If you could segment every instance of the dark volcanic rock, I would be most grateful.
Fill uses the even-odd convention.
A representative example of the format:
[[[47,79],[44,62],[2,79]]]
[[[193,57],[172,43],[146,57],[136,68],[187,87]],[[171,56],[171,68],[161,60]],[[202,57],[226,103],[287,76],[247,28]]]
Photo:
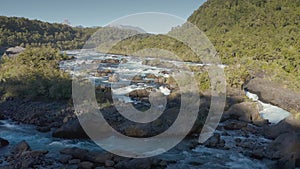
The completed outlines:
[[[92,169],[94,165],[93,163],[87,161],[83,161],[85,162],[81,162],[79,165],[79,168],[82,169]]]
[[[47,168],[45,167],[52,168],[56,166],[51,166],[51,165],[55,165],[53,159],[48,159],[49,163],[45,162],[48,161],[44,159],[46,158],[45,155],[49,152],[47,151],[40,151],[36,150],[38,151],[25,151],[14,156],[10,156],[9,159],[9,165],[5,167],[14,169],[18,168],[22,169],[35,168]]]
[[[238,121],[232,121],[224,125],[224,129],[229,130],[241,130],[243,128],[247,127],[248,124],[246,122]]]
[[[5,118],[5,117],[1,112],[0,114],[0,120],[4,120]]]
[[[218,133],[215,134],[204,143],[205,146],[212,148],[223,148],[225,145],[225,141],[221,139],[220,134],[216,134]]]
[[[72,148],[66,148],[61,150],[60,152],[61,154],[70,155],[73,157],[71,158],[83,160],[87,158],[89,151],[87,150],[74,147]]]
[[[26,141],[22,141],[13,147],[11,152],[14,154],[17,154],[22,153],[26,151],[30,151],[31,149],[29,145]]]
[[[74,118],[66,123],[62,126],[54,131],[52,135],[53,137],[62,138],[72,139],[88,138],[88,137],[82,127],[78,120],[79,119]]]
[[[105,152],[90,152],[87,157],[86,160],[95,163],[105,164],[107,162],[105,161],[112,160],[113,156],[111,153]]]
[[[2,138],[0,138],[0,148],[4,147],[10,144],[9,143],[7,140],[6,140]]]
[[[13,120],[19,122],[27,124],[32,124],[40,127],[37,127],[42,130],[50,130],[48,128],[55,127],[59,127],[63,124],[63,120],[66,116],[70,115],[74,115],[74,108],[66,104],[66,102],[51,102],[35,101],[22,99],[13,98],[0,103],[0,111],[5,117]]]
[[[73,159],[72,158],[72,156],[70,155],[65,155],[63,154],[59,156],[58,161],[64,164],[67,164],[69,160]]]
[[[124,161],[120,162],[116,165],[115,166],[116,169],[132,169],[136,168],[141,169],[151,169],[151,167],[153,163],[153,161],[149,158],[145,158],[147,159],[133,159],[129,161]]]
[[[38,127],[40,126],[36,127],[36,130],[40,132],[48,132],[52,129],[51,128],[46,126],[44,127]]]
[[[290,168],[300,167],[299,161],[300,161],[300,133],[290,132],[281,135],[275,140],[270,144],[269,149],[277,150],[280,154],[281,158],[279,162],[279,164],[282,168],[286,169],[285,168],[289,169]]]

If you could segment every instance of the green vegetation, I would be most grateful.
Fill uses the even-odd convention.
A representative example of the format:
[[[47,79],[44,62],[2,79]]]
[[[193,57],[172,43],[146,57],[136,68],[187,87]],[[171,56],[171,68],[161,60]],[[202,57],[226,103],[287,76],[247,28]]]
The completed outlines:
[[[43,47],[36,48],[32,47],[26,48],[26,50],[15,57],[3,57],[1,61],[0,68],[0,91],[4,94],[4,98],[11,97],[20,97],[34,99],[69,99],[71,95],[71,80],[68,75],[59,69],[59,62],[70,58],[66,55],[62,54],[58,49],[43,46]]]
[[[215,47],[223,63],[229,65],[225,69],[228,86],[239,88],[250,78],[257,75],[266,77],[296,91],[300,91],[300,0],[286,0],[282,1],[260,0],[208,0],[197,10],[189,17],[188,21],[194,24],[204,31]],[[16,18],[0,17],[0,47],[22,45],[40,46],[44,44],[61,49],[73,49],[83,47],[85,42],[96,29],[92,28],[74,28],[66,25],[45,23],[40,21],[33,21],[22,18]],[[43,47],[42,51],[34,48],[29,48],[17,58],[4,58],[1,67],[1,75],[2,83],[24,83],[29,82],[26,85],[19,85],[19,88],[26,86],[30,88],[29,81],[31,79],[32,83],[42,87],[36,87],[26,90],[30,93],[35,96],[43,95],[44,96],[63,98],[65,96],[52,96],[51,91],[56,90],[50,82],[49,79],[66,80],[66,76],[55,68],[61,58],[55,58],[53,62],[43,62],[52,53],[54,49]],[[165,54],[165,57],[174,59],[174,54],[178,56],[181,60],[187,61],[200,62],[191,49],[181,42],[166,35],[160,35],[142,34],[136,35],[137,31],[106,27],[99,33],[92,37],[86,47],[98,47],[99,51],[129,55],[136,54],[142,54],[138,52],[149,48],[169,51],[171,55]],[[199,71],[201,73],[196,74],[199,81],[201,90],[209,89],[209,80],[208,75]],[[135,35],[122,41],[117,44],[111,49],[106,48],[118,40],[117,38],[128,35]],[[16,95],[20,94],[19,90],[9,90],[6,86],[7,95]],[[171,30],[169,34],[176,33],[183,27],[178,27]],[[45,84],[34,80],[39,78],[47,79]],[[153,57],[164,57],[154,52],[153,52]],[[45,54],[45,59],[36,59]],[[37,93],[29,90],[37,90]],[[49,52],[40,53],[45,50]],[[101,47],[96,45],[101,43]],[[26,59],[26,63],[21,61]],[[52,81],[56,85],[60,84]],[[35,60],[43,60],[38,62]]]
[[[270,1],[272,0],[208,0],[197,10],[189,17],[188,21],[198,27],[206,34],[213,44],[222,60],[222,63],[227,64],[226,73],[228,85],[232,87],[241,87],[245,81],[251,77],[259,74],[265,76],[282,84],[289,88],[300,91],[300,0]],[[161,35],[137,35],[121,42],[112,49],[112,53],[132,54],[139,50],[147,48],[153,48],[164,49],[173,52],[183,60],[197,62],[201,61],[185,45],[167,36]],[[170,30],[169,34],[176,33],[181,27]],[[200,80],[205,82],[205,75],[201,75],[204,79]]]
[[[241,82],[234,82],[236,78],[244,79],[246,74],[254,75],[258,73],[262,73],[274,80],[284,84],[293,89],[300,90],[300,4],[300,0],[271,1],[267,0],[209,0],[193,13],[188,20],[202,29],[215,46],[218,51],[222,61],[230,66],[227,70],[227,76],[229,76],[229,84],[233,85]]]
[[[181,42],[169,36],[163,35],[140,34],[139,34],[124,40],[115,45],[110,51],[112,53],[120,53],[126,55],[132,55],[137,52],[143,50],[147,49],[157,49],[166,50],[170,52],[172,52],[168,55],[167,53],[163,55],[162,56],[161,51],[156,53],[156,52],[157,51],[153,50],[150,52],[146,52],[145,54],[146,58],[151,52],[151,57],[155,57],[172,59],[177,60],[179,59],[185,61],[198,62],[202,61],[192,52],[192,50]],[[138,57],[139,56],[143,56],[143,53],[139,53]],[[179,58],[174,58],[174,54]]]
[[[98,28],[77,28],[66,25],[65,24],[49,23],[36,20],[30,20],[25,18],[11,17],[0,16],[0,47],[4,47],[21,46],[25,47],[26,45],[35,46],[48,45],[62,50],[73,49],[78,49],[82,48],[84,44],[88,39]]]

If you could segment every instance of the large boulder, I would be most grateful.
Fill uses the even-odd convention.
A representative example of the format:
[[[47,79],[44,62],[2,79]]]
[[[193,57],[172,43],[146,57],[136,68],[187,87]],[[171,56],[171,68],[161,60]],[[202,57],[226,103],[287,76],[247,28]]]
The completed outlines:
[[[119,162],[116,166],[115,164],[115,168],[120,169],[132,169],[136,168],[141,169],[150,169],[154,167],[152,166],[157,165],[154,162],[154,160],[150,158],[146,158],[144,159],[132,159],[128,161],[129,160]]]
[[[300,105],[299,107],[300,99],[300,93],[284,88],[284,87],[277,83],[264,78],[262,78],[256,77],[258,78],[251,79],[245,86],[245,88],[252,93],[257,94],[260,100],[266,103],[269,103],[273,105],[278,106],[289,111],[294,110],[298,112],[300,112]]]
[[[79,119],[73,118],[75,119],[70,120],[66,123],[64,124],[59,128],[55,130],[52,134],[53,137],[62,138],[73,139],[77,139],[88,138],[88,137],[82,127],[78,120]]]
[[[0,120],[4,120],[5,118],[5,117],[0,111]]]
[[[96,76],[99,77],[107,76],[113,73],[113,70],[109,69],[100,69],[98,70],[97,71],[97,72]]]
[[[216,133],[205,142],[204,141],[204,145],[207,147],[214,148],[223,148],[225,145],[225,141],[221,139],[221,138],[220,134]]]
[[[241,121],[233,121],[229,122],[224,125],[224,129],[227,130],[240,130],[247,127],[249,125],[245,122]]]
[[[29,145],[26,141],[22,141],[20,142],[13,147],[11,152],[13,153],[11,154],[19,154],[27,151],[31,151],[31,149]]]
[[[280,168],[287,169],[298,167],[300,167],[300,134],[295,132],[290,132],[283,134],[278,137],[269,145],[268,149],[276,151],[279,155],[280,154],[281,159],[279,161]]]
[[[142,126],[132,125],[130,126],[126,126],[124,130],[126,136],[135,137],[148,137],[150,134],[151,136],[152,128],[148,126]]]
[[[128,95],[133,98],[139,98],[148,97],[150,93],[147,89],[140,89],[132,91],[128,94]]]
[[[243,102],[241,103],[235,104],[229,108],[229,110],[224,113],[223,120],[227,118],[233,118],[242,121],[250,123],[255,123],[253,124],[259,125],[264,124],[265,120],[261,118],[261,117],[259,113],[259,108],[257,103],[255,102]]]
[[[4,147],[10,144],[9,143],[7,140],[6,140],[2,138],[0,138],[0,148]]]
[[[269,138],[274,139],[283,134],[288,133],[292,131],[298,133],[300,133],[300,120],[299,120],[297,115],[291,115],[278,123],[278,124],[270,126],[266,126],[264,130],[264,135]]]
[[[47,159],[46,154],[48,154],[48,151],[42,150],[38,150],[34,151],[26,150],[28,151],[23,151],[16,154],[9,155],[7,158],[8,165],[5,166],[10,169],[13,168],[20,168],[24,169],[35,168],[56,168],[54,162],[55,162],[54,159],[48,157]],[[47,161],[47,162],[44,161],[48,160]],[[50,165],[53,164],[53,166]]]
[[[120,62],[120,60],[116,59],[103,59],[105,60],[101,60],[98,62],[102,63],[115,64],[119,64]]]
[[[94,164],[88,161],[84,161],[80,163],[79,166],[80,169],[92,169],[94,165]]]
[[[61,150],[60,153],[65,155],[69,155],[73,157],[71,158],[77,159],[84,160],[88,157],[89,151],[84,149],[82,149],[75,147],[71,147],[73,148],[66,148]]]
[[[90,152],[86,158],[85,160],[90,161],[94,163],[104,164],[107,162],[105,161],[111,160],[113,160],[111,159],[115,156],[114,155],[108,152],[104,151],[102,152]]]
[[[131,81],[131,82],[135,83],[139,83],[143,82],[143,77],[141,75],[137,75],[133,77]]]
[[[12,47],[7,49],[5,52],[6,55],[9,56],[15,56],[24,51],[25,49],[25,48],[18,46],[14,47]]]

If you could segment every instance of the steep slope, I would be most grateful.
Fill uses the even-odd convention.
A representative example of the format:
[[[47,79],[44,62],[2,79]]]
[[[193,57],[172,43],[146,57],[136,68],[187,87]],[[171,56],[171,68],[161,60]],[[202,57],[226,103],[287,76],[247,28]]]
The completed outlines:
[[[230,63],[236,61],[236,58],[250,58],[254,60],[261,60],[266,62],[279,64],[286,72],[300,75],[299,64],[300,66],[300,0],[280,0],[276,1],[270,0],[209,0],[205,3],[189,17],[188,21],[189,21],[197,25],[200,29],[204,31],[214,44],[220,53],[224,62]]]
[[[280,0],[276,1],[270,0],[209,0],[197,10],[189,17],[188,21],[197,25],[210,39],[217,49],[224,63],[230,65],[227,70],[228,84],[234,84],[235,79],[241,77],[241,75],[248,75],[241,82],[245,82],[251,76],[259,76],[280,84],[285,88],[300,92],[300,0]]]

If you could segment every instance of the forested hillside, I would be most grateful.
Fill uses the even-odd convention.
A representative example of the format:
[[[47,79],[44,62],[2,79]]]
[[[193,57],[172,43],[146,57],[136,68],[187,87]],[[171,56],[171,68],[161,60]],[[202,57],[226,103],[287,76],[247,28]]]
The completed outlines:
[[[224,62],[233,66],[237,62],[243,65],[249,66],[247,69],[251,66],[257,68],[266,69],[271,68],[272,73],[281,72],[285,72],[290,75],[299,80],[300,70],[300,0],[280,0],[276,1],[270,0],[209,0],[205,3],[189,17],[189,21],[195,24],[206,33],[217,49]]]
[[[300,86],[300,0],[280,0],[276,1],[270,0],[208,0],[188,18],[188,21],[194,24],[202,30],[206,34],[217,50],[219,55],[222,59],[223,63],[229,65],[227,68],[227,78],[229,86],[239,87],[249,78],[258,74],[269,77],[273,80],[277,81],[290,88],[299,90]],[[184,60],[193,61],[200,61],[179,43],[161,35],[154,36],[138,37],[132,38],[127,41],[122,42],[121,45],[115,47],[115,52],[128,53],[136,51],[147,47],[156,47],[166,49],[180,55]]]
[[[0,47],[10,47],[19,45],[24,46],[29,45],[33,46],[48,45],[59,48],[64,50],[67,49],[76,49],[81,48],[84,44],[87,39],[98,29],[96,28],[77,28],[62,24],[44,22],[36,20],[30,20],[25,18],[11,17],[0,16]]]

